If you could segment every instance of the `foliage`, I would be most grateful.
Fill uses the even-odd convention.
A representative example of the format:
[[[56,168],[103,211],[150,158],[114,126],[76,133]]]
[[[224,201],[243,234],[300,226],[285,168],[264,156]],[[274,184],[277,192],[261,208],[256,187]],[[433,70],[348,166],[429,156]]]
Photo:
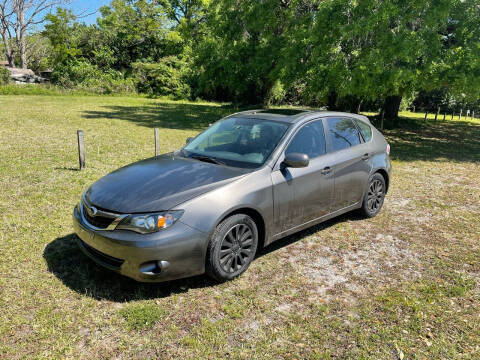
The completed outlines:
[[[70,87],[84,83],[87,75],[110,82],[132,79],[138,91],[153,95],[165,95],[177,98],[196,97],[252,104],[302,104],[351,111],[384,109],[386,117],[397,117],[398,110],[409,108],[413,94],[441,91],[449,98],[441,106],[476,104],[480,96],[480,11],[475,0],[424,0],[409,2],[365,0],[360,2],[345,0],[324,1],[314,0],[265,1],[207,0],[113,0],[109,6],[103,6],[96,25],[79,24],[71,11],[60,9],[49,17],[43,35],[49,39],[52,49],[49,62],[56,74],[54,82]]]
[[[185,63],[175,57],[171,56],[171,57],[162,58],[158,63],[145,63],[139,62],[133,64],[133,74],[137,90],[140,92],[152,95],[169,96],[176,98],[188,98],[190,95],[190,87],[185,81]]]
[[[48,14],[46,17],[48,21],[42,34],[48,38],[53,49],[50,59],[50,63],[55,66],[64,64],[76,58],[81,53],[78,47],[77,38],[71,34],[75,34],[75,32],[78,25],[76,22],[76,18],[70,10],[58,8],[56,14]]]
[[[57,66],[51,76],[52,81],[59,86],[66,88],[74,88],[100,94],[121,93],[125,93],[134,92],[133,80],[129,79],[124,79],[123,75],[120,71],[110,70],[105,72],[100,70],[97,66],[85,61],[80,61],[74,60],[62,66]]]
[[[10,72],[5,68],[1,66],[0,67],[0,85],[5,85],[9,83],[10,81]]]

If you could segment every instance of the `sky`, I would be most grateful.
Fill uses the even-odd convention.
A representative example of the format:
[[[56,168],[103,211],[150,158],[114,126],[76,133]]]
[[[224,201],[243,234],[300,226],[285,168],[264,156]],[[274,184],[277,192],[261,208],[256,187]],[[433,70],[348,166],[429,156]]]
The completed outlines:
[[[79,22],[84,22],[87,24],[91,24],[95,23],[97,18],[99,15],[99,8],[110,3],[111,0],[71,0],[71,3],[65,7],[72,9],[73,13],[77,16],[83,14],[89,14],[93,13],[93,14],[83,18],[78,19]]]

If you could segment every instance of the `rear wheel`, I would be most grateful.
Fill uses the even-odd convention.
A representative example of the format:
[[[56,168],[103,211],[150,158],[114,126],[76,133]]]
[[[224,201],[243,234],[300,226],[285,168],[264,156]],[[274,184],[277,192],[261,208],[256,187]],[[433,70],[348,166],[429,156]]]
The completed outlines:
[[[375,173],[370,177],[367,190],[365,194],[360,212],[363,216],[371,218],[377,215],[380,211],[382,207],[385,198],[386,186],[384,177],[379,173]]]
[[[258,243],[258,231],[255,222],[248,215],[242,214],[237,214],[229,217],[222,221],[217,227],[209,243],[206,262],[206,271],[209,276],[219,281],[224,281],[236,278],[246,270],[252,261],[255,255]]]

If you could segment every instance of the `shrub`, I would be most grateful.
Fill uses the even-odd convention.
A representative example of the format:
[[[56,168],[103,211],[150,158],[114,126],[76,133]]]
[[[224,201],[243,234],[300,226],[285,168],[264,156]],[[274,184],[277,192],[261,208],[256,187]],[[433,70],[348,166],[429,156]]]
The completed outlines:
[[[2,67],[0,67],[0,85],[5,85],[9,83],[10,81],[10,73],[6,68]]]
[[[74,89],[99,94],[126,93],[130,93],[135,92],[135,87],[132,79],[125,79],[121,72],[113,70],[109,70],[106,72],[101,71],[97,66],[85,61],[73,61],[57,67],[53,73],[51,78],[52,82],[63,88]]]
[[[136,87],[138,91],[151,95],[162,96],[170,96],[174,98],[189,98],[191,91],[190,87],[186,81],[186,63],[173,56],[163,58],[157,63],[148,63],[138,62],[133,64],[133,74]]]

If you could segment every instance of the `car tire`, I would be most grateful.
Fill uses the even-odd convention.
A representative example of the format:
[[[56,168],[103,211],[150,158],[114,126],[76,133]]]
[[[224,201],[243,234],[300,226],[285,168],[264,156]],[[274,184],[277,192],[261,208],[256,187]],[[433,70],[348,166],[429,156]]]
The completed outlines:
[[[369,218],[375,217],[380,211],[382,207],[384,201],[386,190],[386,185],[384,177],[379,173],[375,173],[369,178],[367,189],[364,196],[361,207],[359,211],[362,216]]]
[[[256,224],[249,215],[241,214],[235,214],[222,221],[216,228],[210,240],[207,251],[206,264],[206,271],[207,275],[216,280],[221,282],[234,279],[243,273],[254,259],[258,244],[258,232]]]

